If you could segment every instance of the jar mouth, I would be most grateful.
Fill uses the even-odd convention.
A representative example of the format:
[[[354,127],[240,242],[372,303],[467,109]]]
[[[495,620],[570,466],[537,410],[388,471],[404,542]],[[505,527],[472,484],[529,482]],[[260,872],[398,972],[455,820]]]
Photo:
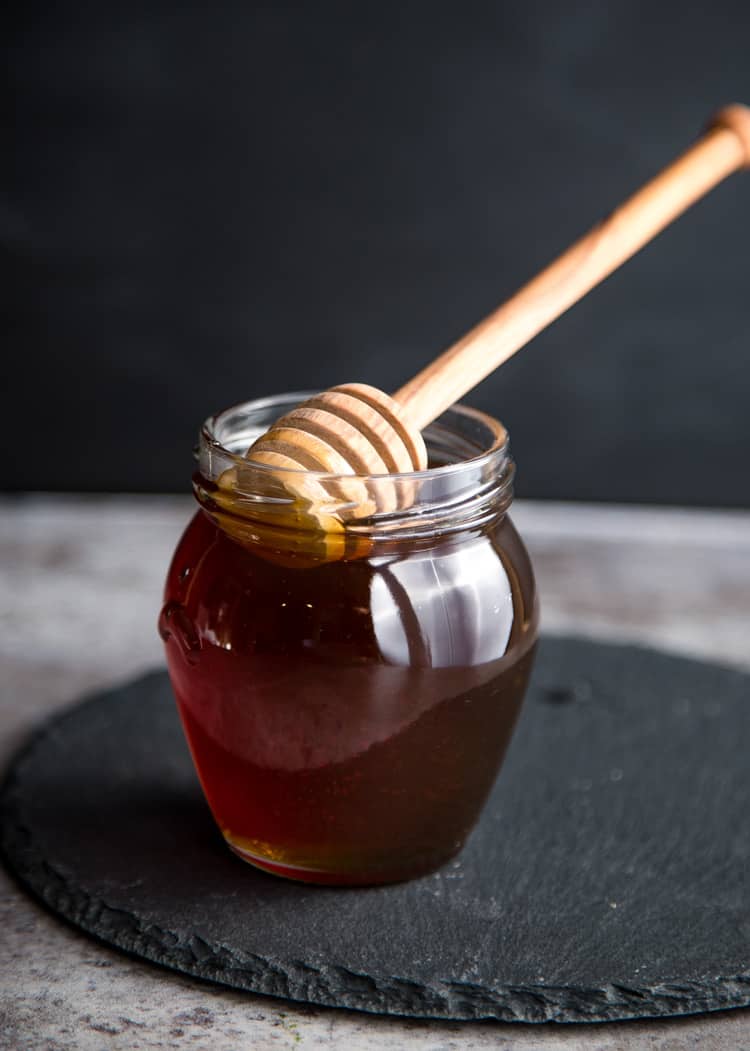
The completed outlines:
[[[504,513],[511,501],[514,465],[510,455],[508,435],[503,425],[488,415],[462,405],[452,406],[422,432],[433,465],[424,470],[398,474],[339,475],[278,467],[249,460],[245,454],[256,438],[267,431],[276,421],[315,393],[303,391],[283,394],[242,403],[207,418],[201,430],[194,490],[198,502],[230,536],[242,543],[285,552],[283,558],[326,561],[358,556],[386,542],[425,540],[488,523]],[[311,555],[309,546],[322,536],[326,538]]]
[[[199,447],[196,451],[201,473],[207,479],[214,480],[230,467],[246,467],[251,463],[254,470],[292,479],[303,476],[323,484],[357,480],[365,482],[388,478],[392,482],[417,483],[441,480],[457,482],[460,474],[502,474],[504,467],[511,464],[508,432],[502,423],[485,413],[460,403],[454,405],[423,430],[429,458],[438,462],[421,471],[363,475],[341,475],[290,468],[282,468],[252,461],[245,456],[249,447],[281,417],[306,400],[316,395],[320,391],[297,391],[243,402],[208,417],[201,426]]]

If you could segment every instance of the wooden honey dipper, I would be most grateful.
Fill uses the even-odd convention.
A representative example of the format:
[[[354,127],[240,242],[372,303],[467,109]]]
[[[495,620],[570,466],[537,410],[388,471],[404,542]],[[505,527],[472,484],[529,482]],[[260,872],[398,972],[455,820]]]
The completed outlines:
[[[428,459],[421,430],[482,380],[635,253],[689,207],[730,174],[750,164],[750,108],[737,104],[719,110],[699,140],[497,309],[391,396],[373,387],[355,383],[340,385],[313,397],[283,417],[248,449],[247,459],[280,469],[280,475],[301,470],[337,475],[378,475],[425,470]],[[311,491],[299,493],[310,500]]]

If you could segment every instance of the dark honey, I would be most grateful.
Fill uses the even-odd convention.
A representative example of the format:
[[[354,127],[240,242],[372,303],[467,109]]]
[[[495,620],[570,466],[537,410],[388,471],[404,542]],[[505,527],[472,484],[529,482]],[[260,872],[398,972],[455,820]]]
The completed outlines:
[[[376,883],[408,878],[434,869],[460,850],[492,786],[515,724],[531,666],[536,632],[536,609],[532,574],[527,555],[507,515],[500,514],[481,525],[417,541],[374,545],[367,555],[308,565],[288,565],[272,552],[232,538],[202,509],[183,535],[170,568],[160,625],[181,717],[203,788],[219,827],[233,850],[258,866],[292,878],[325,883]]]

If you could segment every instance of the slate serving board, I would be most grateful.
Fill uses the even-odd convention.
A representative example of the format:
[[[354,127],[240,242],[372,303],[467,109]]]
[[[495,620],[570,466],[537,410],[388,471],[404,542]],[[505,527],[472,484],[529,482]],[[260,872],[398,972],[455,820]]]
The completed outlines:
[[[56,912],[109,944],[180,971],[248,990],[295,1000],[402,1016],[575,1022],[676,1015],[750,1004],[750,675],[637,648],[572,639],[545,639],[516,737],[483,818],[461,855],[437,874],[397,886],[359,889],[319,888],[282,881],[244,864],[226,849],[201,797],[164,673],[156,673],[82,703],[47,725],[13,762],[0,799],[0,830],[5,861],[22,882]]]

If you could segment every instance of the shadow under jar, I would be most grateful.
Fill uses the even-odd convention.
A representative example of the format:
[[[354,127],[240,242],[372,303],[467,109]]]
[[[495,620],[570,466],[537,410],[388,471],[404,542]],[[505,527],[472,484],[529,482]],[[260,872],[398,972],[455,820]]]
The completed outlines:
[[[514,470],[504,428],[491,417],[458,405],[425,430],[431,469],[419,473],[362,478],[279,471],[249,462],[242,456],[257,435],[309,394],[297,393],[247,403],[208,419],[202,430],[194,488],[200,507],[178,545],[168,575],[160,626],[179,711],[205,795],[227,843],[242,858],[263,869],[292,879],[331,884],[372,884],[402,880],[432,871],[460,851],[491,789],[516,722],[532,663],[539,617],[529,557],[508,516]]]

